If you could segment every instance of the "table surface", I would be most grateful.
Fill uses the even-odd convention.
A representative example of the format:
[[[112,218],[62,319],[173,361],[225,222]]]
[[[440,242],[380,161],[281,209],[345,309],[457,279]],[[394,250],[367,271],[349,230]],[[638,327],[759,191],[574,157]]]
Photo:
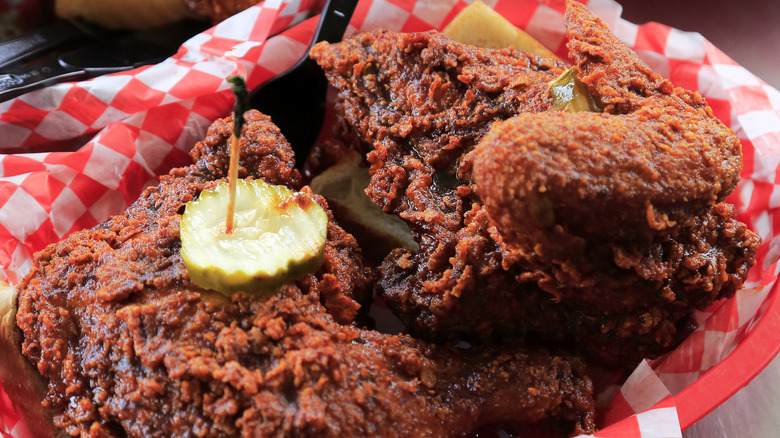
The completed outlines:
[[[774,87],[780,88],[780,1],[774,0],[727,1],[723,0],[656,0],[651,2],[644,0],[617,0],[623,7],[623,18],[638,24],[653,21],[665,24],[681,30],[698,32],[737,62]],[[757,377],[718,408],[682,433],[685,438],[707,438],[736,437],[769,438],[780,437],[780,357],[778,357]]]

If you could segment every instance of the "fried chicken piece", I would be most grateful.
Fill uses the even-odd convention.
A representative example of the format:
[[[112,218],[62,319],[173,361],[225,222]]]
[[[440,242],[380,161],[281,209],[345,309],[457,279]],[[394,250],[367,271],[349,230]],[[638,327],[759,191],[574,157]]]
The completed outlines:
[[[579,358],[501,349],[453,349],[433,346],[407,336],[391,336],[349,325],[366,298],[370,277],[354,239],[330,219],[324,264],[317,272],[282,286],[271,298],[238,294],[229,298],[192,284],[180,256],[179,222],[182,206],[227,174],[231,120],[218,120],[192,152],[195,163],[162,177],[158,186],[148,188],[127,211],[90,230],[78,232],[38,253],[34,266],[19,288],[17,323],[23,333],[23,352],[50,383],[44,406],[61,411],[54,421],[70,435],[151,437],[194,436],[460,436],[483,424],[508,421],[551,424],[569,435],[594,432],[592,385]],[[241,140],[241,175],[301,189],[290,146],[267,116],[249,111]],[[326,208],[325,200],[312,194]]]
[[[544,111],[553,107],[546,84],[564,71],[561,64],[510,49],[484,50],[464,45],[436,32],[408,34],[379,30],[356,35],[338,44],[319,43],[310,54],[323,68],[331,83],[338,88],[341,99],[338,107],[346,134],[356,145],[366,141],[372,149],[367,157],[370,164],[371,182],[366,192],[370,199],[389,213],[397,214],[409,224],[420,249],[416,252],[398,249],[387,257],[381,267],[378,289],[412,333],[429,337],[436,333],[490,329],[483,318],[505,308],[500,303],[514,295],[507,290],[517,288],[513,277],[501,270],[499,250],[482,226],[467,227],[475,195],[467,176],[459,178],[461,156],[472,148],[493,122],[524,112]],[[467,240],[474,240],[468,248],[457,243]],[[514,316],[508,316],[506,323],[513,324]],[[450,260],[454,257],[458,266],[452,266]]]
[[[379,268],[378,290],[412,333],[437,341],[462,336],[484,340],[521,336],[530,342],[551,341],[572,347],[604,363],[632,366],[643,357],[655,357],[677,346],[695,327],[693,312],[735,292],[753,263],[758,238],[733,218],[732,207],[720,203],[733,189],[739,178],[741,154],[735,135],[716,120],[699,94],[676,89],[655,74],[581,5],[569,4],[567,15],[569,48],[592,95],[604,105],[605,115],[589,113],[563,114],[555,111],[548,83],[562,71],[560,65],[509,50],[497,51],[464,46],[436,33],[400,35],[382,31],[359,35],[337,45],[319,44],[311,53],[340,92],[343,122],[349,135],[369,145],[372,180],[366,193],[376,204],[408,221],[420,251],[394,250]],[[648,146],[632,148],[642,141],[658,146],[650,154],[673,155],[660,166],[646,166]],[[499,122],[476,154],[470,152],[495,121]],[[547,151],[547,139],[557,139],[555,151]],[[578,149],[575,141],[585,141],[594,147]],[[638,119],[649,119],[648,125],[637,130]]]
[[[732,296],[741,285],[754,261],[759,238],[733,217],[733,207],[723,202],[738,182],[742,164],[741,146],[734,133],[717,119],[699,94],[676,87],[653,72],[580,4],[571,3],[566,14],[570,50],[582,72],[582,80],[605,105],[605,113],[565,113],[523,114],[494,126],[474,151],[474,182],[491,219],[497,226],[506,264],[517,263],[546,291],[596,312],[617,313],[652,305],[704,309],[717,299]]]
[[[550,113],[535,115],[522,115],[494,126],[474,152],[474,182],[492,221],[498,228],[505,264],[518,263],[545,291],[598,312],[621,312],[654,302],[704,308],[718,298],[732,296],[752,266],[758,238],[733,217],[733,206],[720,202],[733,187],[721,189],[729,180],[734,180],[739,164],[739,148],[728,150],[718,141],[728,137],[725,126],[721,136],[701,131],[677,114],[663,113],[664,121],[640,115]],[[678,122],[683,131],[669,132],[670,120]],[[664,107],[668,111],[677,110],[671,102]]]

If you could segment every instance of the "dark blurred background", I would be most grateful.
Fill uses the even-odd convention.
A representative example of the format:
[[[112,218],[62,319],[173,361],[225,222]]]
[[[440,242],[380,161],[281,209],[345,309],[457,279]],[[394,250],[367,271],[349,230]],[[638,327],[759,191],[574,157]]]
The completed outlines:
[[[699,32],[733,59],[776,88],[780,88],[780,0],[617,0],[623,7],[623,17],[632,22],[640,24],[650,21],[656,21],[682,30]],[[53,7],[54,0],[0,0],[0,41],[8,39],[34,27],[49,22],[54,18]]]
[[[51,22],[54,18],[53,5],[54,0],[0,0],[0,42],[14,37],[37,26]]]
[[[653,21],[665,24],[681,30],[698,32],[737,62],[774,87],[780,89],[780,1],[775,0],[617,0],[623,7],[623,18],[638,24]]]

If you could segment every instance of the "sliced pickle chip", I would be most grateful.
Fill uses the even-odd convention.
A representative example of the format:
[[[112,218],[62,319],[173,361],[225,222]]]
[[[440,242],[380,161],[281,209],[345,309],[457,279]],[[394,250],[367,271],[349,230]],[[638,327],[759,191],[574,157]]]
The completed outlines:
[[[234,229],[228,233],[225,228],[229,191],[228,182],[219,183],[214,189],[204,190],[196,200],[187,203],[180,227],[182,246],[181,255],[193,282],[201,287],[214,290],[230,295],[240,292],[250,294],[269,294],[288,281],[316,271],[322,263],[327,233],[327,215],[321,206],[308,195],[258,180],[251,181],[237,180]]]
[[[557,78],[548,84],[553,98],[554,106],[559,110],[571,112],[581,112],[585,111],[594,112],[602,112],[603,110],[601,105],[590,93],[586,85],[580,81],[577,75],[578,72],[576,68],[569,68]]]

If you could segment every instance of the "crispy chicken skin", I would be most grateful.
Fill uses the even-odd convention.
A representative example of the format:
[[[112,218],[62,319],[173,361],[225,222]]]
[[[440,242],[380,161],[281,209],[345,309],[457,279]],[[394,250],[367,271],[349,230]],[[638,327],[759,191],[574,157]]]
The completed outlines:
[[[569,435],[593,432],[594,392],[582,359],[514,349],[453,349],[433,346],[407,336],[392,336],[350,325],[367,295],[371,278],[354,239],[330,219],[324,263],[318,272],[286,284],[271,298],[238,294],[230,298],[192,284],[180,257],[179,223],[182,206],[227,174],[228,145],[233,122],[228,118],[213,123],[207,138],[193,149],[194,165],[172,170],[125,212],[90,230],[80,231],[38,253],[33,268],[19,288],[17,323],[23,333],[23,352],[50,384],[44,405],[60,412],[54,422],[71,435],[152,437],[191,436],[460,436],[486,423],[510,421],[549,424]],[[247,114],[241,141],[241,176],[257,178],[307,191],[294,167],[292,150],[268,117],[254,111]],[[327,208],[321,197],[313,197]]]
[[[604,105],[604,114],[556,112],[547,83],[561,72],[561,65],[510,50],[490,50],[461,45],[437,33],[399,34],[383,31],[359,34],[340,44],[320,44],[311,52],[340,94],[344,132],[354,141],[369,145],[372,180],[366,192],[373,202],[408,222],[421,249],[417,253],[397,248],[379,268],[378,290],[412,333],[438,341],[460,336],[484,340],[521,336],[529,342],[552,341],[574,348],[603,363],[631,366],[643,357],[655,357],[677,346],[695,327],[693,312],[735,292],[752,266],[759,238],[733,217],[733,208],[722,202],[738,182],[742,150],[733,133],[716,120],[699,94],[679,89],[656,75],[579,3],[569,2],[566,17],[570,51],[591,94]]]

